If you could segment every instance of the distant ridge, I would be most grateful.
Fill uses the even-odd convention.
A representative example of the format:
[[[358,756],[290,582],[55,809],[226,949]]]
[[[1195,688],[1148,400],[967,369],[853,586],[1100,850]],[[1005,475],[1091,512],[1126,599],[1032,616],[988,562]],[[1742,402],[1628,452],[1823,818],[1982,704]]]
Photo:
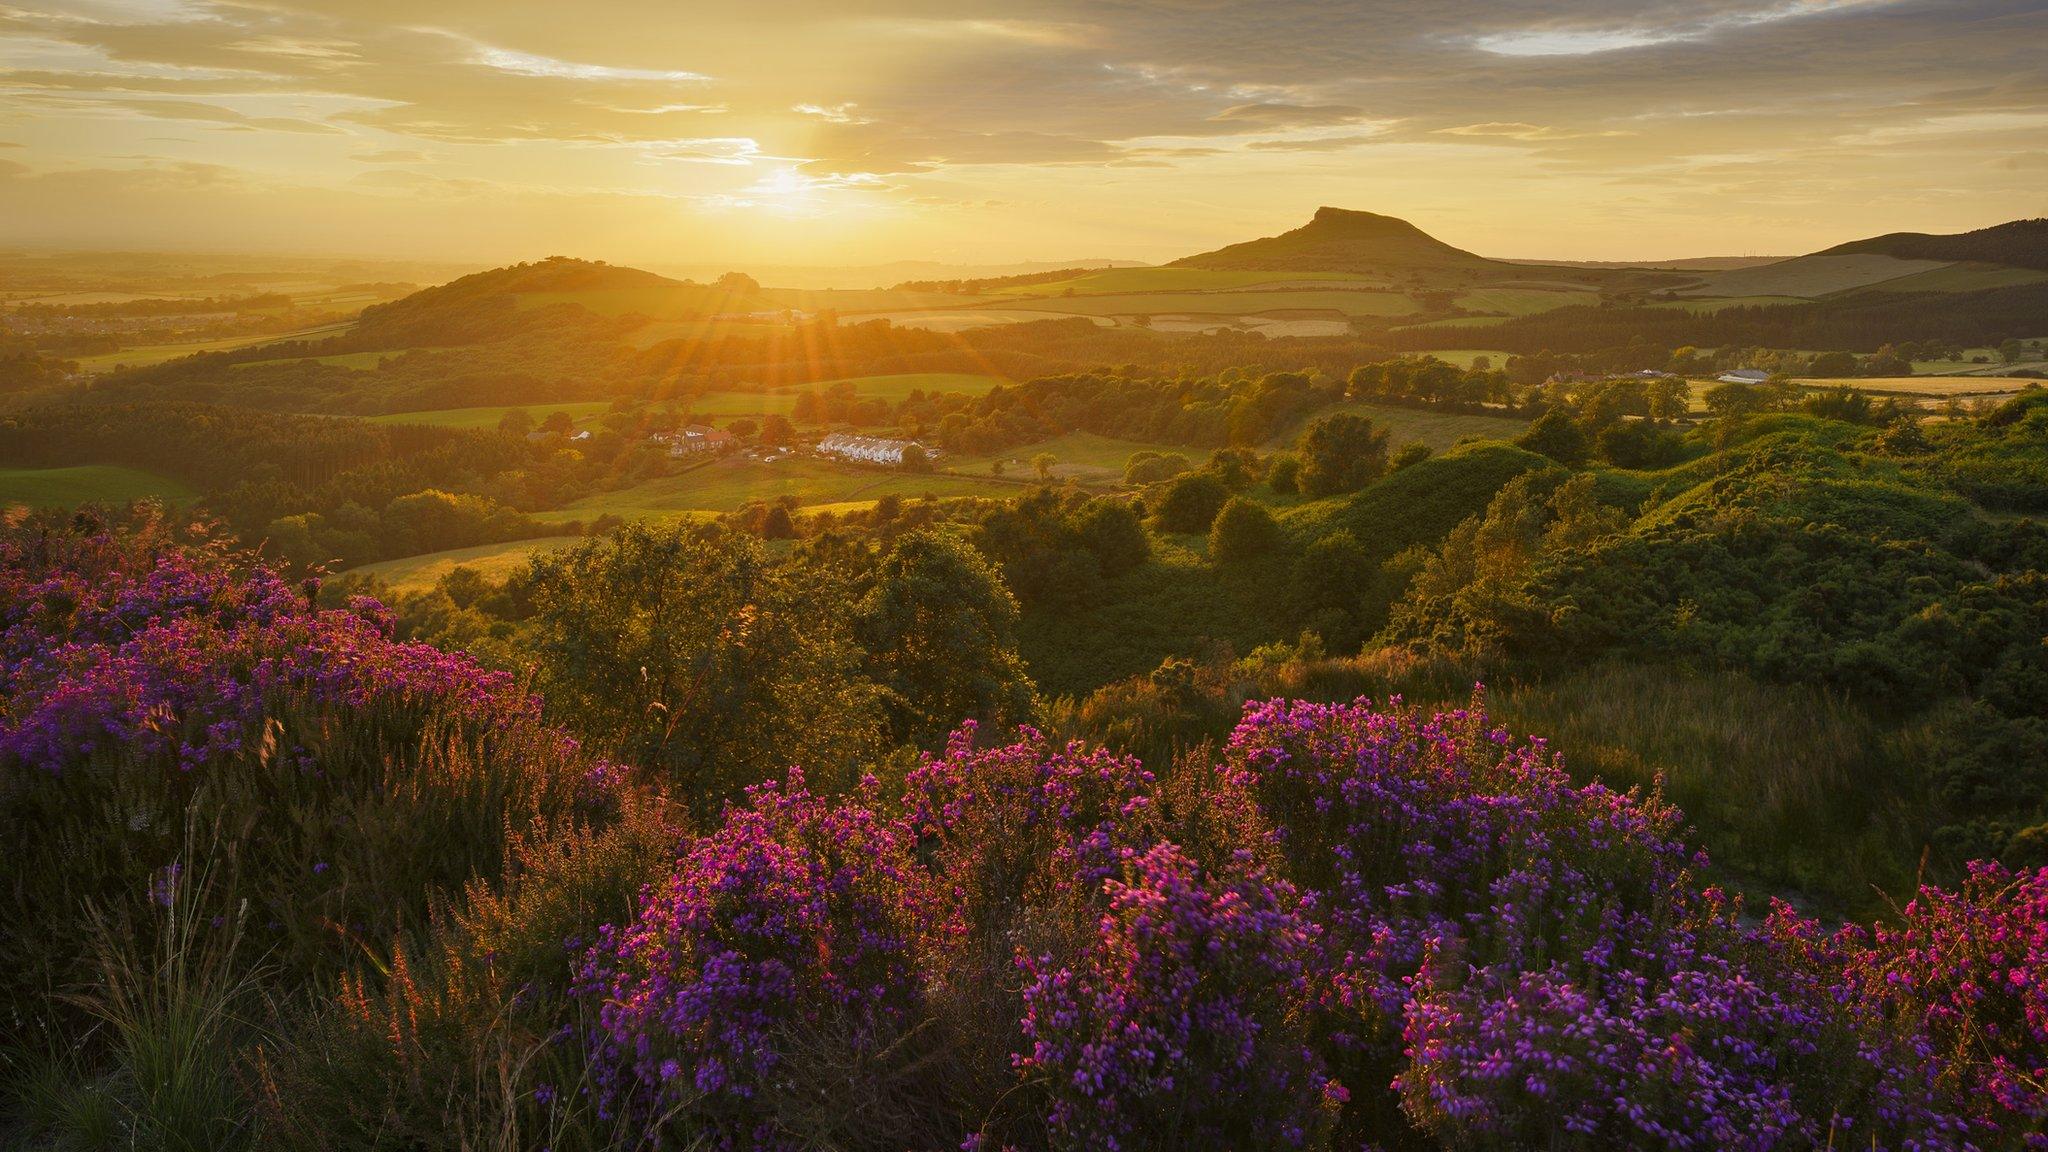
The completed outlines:
[[[1325,206],[1318,209],[1308,224],[1277,236],[1239,243],[1174,261],[1170,266],[1217,270],[1301,271],[1370,273],[1388,269],[1497,271],[1507,266],[1439,241],[1407,221],[1395,217]]]
[[[1899,232],[1851,242],[1822,251],[1815,255],[1879,254],[1901,259],[1988,263],[2048,271],[2048,218],[2021,219],[1958,234],[1936,234]]]

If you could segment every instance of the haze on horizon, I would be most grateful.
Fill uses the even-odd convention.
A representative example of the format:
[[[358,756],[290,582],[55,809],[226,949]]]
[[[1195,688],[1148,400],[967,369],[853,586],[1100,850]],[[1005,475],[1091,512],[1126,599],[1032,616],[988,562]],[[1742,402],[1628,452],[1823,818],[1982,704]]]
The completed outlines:
[[[1359,4],[940,0],[705,2],[610,0],[567,8],[540,0],[18,0],[0,3],[0,245],[328,253],[500,262],[560,252],[625,262],[859,264],[915,258],[959,262],[1107,257],[1158,261],[1299,225],[1321,203],[1399,215],[1452,244],[1494,256],[1608,260],[1806,251],[1877,232],[1965,230],[2048,210],[2048,3],[2013,0],[1371,0]]]

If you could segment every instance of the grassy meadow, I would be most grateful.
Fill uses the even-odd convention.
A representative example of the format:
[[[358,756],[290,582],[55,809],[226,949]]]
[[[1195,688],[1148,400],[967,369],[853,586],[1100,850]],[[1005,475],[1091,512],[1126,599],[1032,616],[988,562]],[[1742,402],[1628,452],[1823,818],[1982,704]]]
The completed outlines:
[[[151,472],[114,465],[83,465],[68,467],[32,469],[0,469],[0,508],[19,506],[40,507],[60,507],[84,503],[118,504],[153,496],[173,503],[193,500],[198,493],[177,480]]]
[[[376,577],[398,593],[427,591],[457,567],[467,567],[494,581],[501,581],[524,565],[533,555],[582,542],[580,536],[552,536],[434,552],[361,566],[350,571],[356,574]]]

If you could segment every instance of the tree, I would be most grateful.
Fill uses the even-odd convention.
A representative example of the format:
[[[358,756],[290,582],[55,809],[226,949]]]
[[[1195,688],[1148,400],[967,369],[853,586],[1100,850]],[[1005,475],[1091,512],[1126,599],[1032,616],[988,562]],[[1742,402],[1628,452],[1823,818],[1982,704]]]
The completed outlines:
[[[744,439],[753,437],[759,432],[759,426],[750,418],[740,418],[730,422],[727,427],[727,431],[736,438]]]
[[[744,292],[751,293],[760,291],[760,283],[748,274],[732,271],[723,274],[715,280],[713,286],[728,292],[737,293]]]
[[[932,465],[928,455],[921,445],[913,443],[906,446],[901,457],[900,466],[904,471],[919,472],[932,472]]]
[[[1032,463],[1038,478],[1042,481],[1049,480],[1052,470],[1058,463],[1057,457],[1048,452],[1042,452],[1034,456]]]
[[[793,539],[797,533],[789,507],[778,503],[770,507],[763,517],[760,532],[763,538],[769,540],[782,540]]]
[[[535,423],[530,413],[525,408],[514,408],[503,414],[498,425],[499,431],[515,436],[524,437],[534,429]]]
[[[1704,399],[1709,411],[1718,417],[1739,417],[1767,410],[1773,405],[1773,397],[1769,392],[1746,383],[1729,382],[1718,385],[1706,393]]]
[[[861,673],[861,655],[847,627],[847,597],[839,582],[771,563],[762,544],[750,536],[708,527],[655,528],[632,523],[612,535],[537,558],[531,570],[532,643],[547,704],[556,716],[623,756],[665,776],[689,797],[693,813],[709,821],[746,786],[776,776],[797,762],[827,787],[844,782],[852,766],[875,749],[881,719],[874,687]]]
[[[565,436],[574,430],[574,418],[567,411],[557,410],[548,414],[540,423],[539,431]]]
[[[795,428],[788,418],[779,414],[769,414],[763,420],[760,437],[763,444],[780,446],[793,443],[796,438]]]
[[[1563,408],[1553,408],[1542,416],[1515,442],[1517,446],[1542,454],[1570,467],[1585,462],[1589,450],[1586,435],[1569,411]]]
[[[1388,433],[1377,428],[1369,418],[1349,413],[1339,413],[1316,420],[1302,435],[1298,447],[1301,464],[1299,483],[1305,494],[1319,498],[1360,489],[1380,476],[1386,470]]]
[[[1149,557],[1150,542],[1137,511],[1128,500],[1112,497],[1097,497],[1089,501],[1074,518],[1074,527],[1084,545],[1095,554],[1104,575],[1112,577],[1141,566]]]
[[[1998,351],[2001,362],[2007,364],[2017,363],[2024,357],[2025,351],[2024,347],[2019,339],[2006,339],[2000,345]]]
[[[856,633],[868,653],[867,674],[880,686],[894,740],[928,749],[938,748],[962,720],[973,719],[1000,731],[1034,719],[1036,690],[1016,649],[1017,604],[991,561],[953,534],[921,528],[900,538],[878,566],[873,587],[859,604]]]
[[[1390,469],[1397,472],[1428,459],[1432,454],[1432,450],[1427,444],[1417,441],[1406,445],[1395,455]]]
[[[1261,504],[1243,497],[1232,497],[1214,519],[1210,532],[1209,549],[1211,558],[1219,564],[1237,565],[1269,555],[1278,549],[1281,543],[1280,529],[1270,512]]]
[[[1274,493],[1282,495],[1292,495],[1299,492],[1300,459],[1292,453],[1278,453],[1270,458],[1267,465],[1267,484]]]
[[[1184,475],[1172,481],[1160,501],[1156,515],[1160,527],[1167,532],[1189,534],[1206,532],[1231,494],[1219,479],[1212,474],[1201,472]]]

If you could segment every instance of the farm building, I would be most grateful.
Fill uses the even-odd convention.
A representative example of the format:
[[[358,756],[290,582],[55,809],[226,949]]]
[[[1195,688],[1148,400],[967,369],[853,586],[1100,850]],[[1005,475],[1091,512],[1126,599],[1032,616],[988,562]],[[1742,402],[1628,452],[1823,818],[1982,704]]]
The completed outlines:
[[[1770,373],[1755,369],[1738,369],[1724,373],[1716,378],[1721,383],[1760,384],[1767,382],[1770,378]]]
[[[707,451],[719,450],[737,443],[731,432],[703,425],[690,425],[678,432],[670,433],[657,433],[649,437],[651,441],[666,445],[670,457],[684,457]]]
[[[818,443],[817,450],[820,454],[866,463],[901,465],[906,449],[916,446],[928,454],[932,452],[914,441],[878,438],[839,433],[826,436]]]

